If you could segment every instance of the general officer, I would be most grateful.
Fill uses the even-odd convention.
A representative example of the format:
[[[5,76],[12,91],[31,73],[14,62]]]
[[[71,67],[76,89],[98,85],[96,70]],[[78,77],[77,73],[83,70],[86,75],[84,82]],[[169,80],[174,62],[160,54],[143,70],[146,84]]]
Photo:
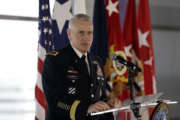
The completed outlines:
[[[52,52],[47,54],[44,64],[42,75],[43,87],[47,103],[46,120],[101,120],[112,120],[113,118],[111,114],[106,114],[102,116],[98,116],[92,117],[88,115],[89,113],[96,112],[108,109],[112,106],[120,106],[119,101],[116,99],[112,100],[112,99],[107,102],[104,102],[105,99],[107,99],[105,92],[105,86],[106,82],[104,76],[103,67],[99,58],[92,55],[88,53],[92,43],[93,37],[93,25],[90,17],[84,14],[78,14],[73,16],[69,23],[69,27],[67,31],[68,37],[71,43],[66,47],[58,51]]]

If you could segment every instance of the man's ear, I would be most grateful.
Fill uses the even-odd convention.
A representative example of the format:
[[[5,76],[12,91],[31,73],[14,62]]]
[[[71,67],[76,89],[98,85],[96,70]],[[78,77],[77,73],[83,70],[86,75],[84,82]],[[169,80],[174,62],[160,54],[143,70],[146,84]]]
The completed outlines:
[[[70,41],[71,39],[71,32],[69,28],[67,30],[67,34]]]

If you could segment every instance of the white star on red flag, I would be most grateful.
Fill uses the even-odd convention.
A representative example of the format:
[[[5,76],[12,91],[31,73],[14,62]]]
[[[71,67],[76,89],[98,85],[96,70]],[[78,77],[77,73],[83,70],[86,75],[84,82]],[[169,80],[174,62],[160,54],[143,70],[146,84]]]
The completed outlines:
[[[147,39],[148,34],[149,36],[149,31],[142,33],[141,30],[138,29],[138,33],[139,41],[139,47],[142,47],[143,45],[149,47],[149,46]]]
[[[138,57],[136,56],[136,52],[134,50],[133,48],[131,54],[132,55],[131,59],[132,57],[131,61],[135,63],[135,62],[139,61],[138,62],[140,61]]]
[[[54,8],[53,20],[54,19],[56,19],[58,26],[60,34],[61,34],[63,28],[66,20],[70,20],[70,19],[72,16],[71,11],[70,13],[71,5],[71,1],[67,1],[66,3],[62,4],[58,3],[60,2],[54,1],[56,2]]]
[[[130,51],[132,47],[132,45],[129,45],[124,47],[126,55],[126,56],[131,57],[132,57],[132,55]]]
[[[107,15],[111,16],[113,12],[118,13],[119,12],[117,8],[118,2],[117,0],[115,3],[111,3],[113,2],[110,0],[109,1],[109,2],[106,8],[107,9],[109,14]]]
[[[150,59],[146,61],[144,61],[144,64],[152,66],[152,63],[153,57],[150,57]]]

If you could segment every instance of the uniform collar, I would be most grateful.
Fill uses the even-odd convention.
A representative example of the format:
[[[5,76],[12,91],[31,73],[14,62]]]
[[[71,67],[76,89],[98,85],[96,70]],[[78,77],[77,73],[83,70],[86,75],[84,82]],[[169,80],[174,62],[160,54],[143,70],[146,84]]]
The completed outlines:
[[[83,55],[82,53],[71,44],[72,47],[75,52],[80,59]],[[87,51],[84,55],[87,57]]]

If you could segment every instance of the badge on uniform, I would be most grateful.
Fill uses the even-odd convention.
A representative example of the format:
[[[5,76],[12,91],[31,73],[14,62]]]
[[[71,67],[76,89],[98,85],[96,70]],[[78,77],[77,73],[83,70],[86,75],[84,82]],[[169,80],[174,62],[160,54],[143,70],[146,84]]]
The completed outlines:
[[[79,79],[79,75],[78,74],[79,72],[75,70],[67,70],[67,76],[66,74],[67,78],[72,79]]]
[[[68,92],[68,94],[74,95],[76,92],[76,88],[72,87],[69,87]]]
[[[73,79],[79,79],[78,73],[80,72],[73,67],[74,66],[69,66],[67,70],[66,76],[68,77],[66,78]]]
[[[74,68],[75,67],[71,65],[69,66],[68,67],[67,73],[78,74],[79,72]]]
[[[96,71],[97,75],[98,76],[103,76],[103,73],[101,68],[99,64],[97,64],[97,73]]]
[[[80,73],[76,70],[69,70],[66,72],[70,73],[74,73],[75,74]]]

